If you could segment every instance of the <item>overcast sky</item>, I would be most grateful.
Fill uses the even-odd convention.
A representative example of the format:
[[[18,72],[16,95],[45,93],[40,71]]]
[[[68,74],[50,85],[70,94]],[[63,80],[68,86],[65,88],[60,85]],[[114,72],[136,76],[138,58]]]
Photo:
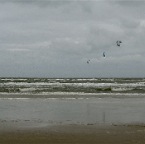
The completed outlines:
[[[3,77],[79,77],[145,77],[145,1],[134,1],[104,0],[100,1],[90,0],[57,0],[59,1],[51,0],[0,0],[0,76]],[[116,41],[121,39],[122,43],[120,47],[116,47]],[[106,55],[105,59],[102,55],[104,51]],[[87,64],[87,60],[91,60],[89,64]]]

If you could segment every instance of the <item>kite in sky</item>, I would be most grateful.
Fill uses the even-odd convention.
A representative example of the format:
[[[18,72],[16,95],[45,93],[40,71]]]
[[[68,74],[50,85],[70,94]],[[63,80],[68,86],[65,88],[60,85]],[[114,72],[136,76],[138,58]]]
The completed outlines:
[[[88,65],[90,62],[90,60],[88,60],[87,63]]]
[[[122,42],[123,41],[116,41],[117,46],[120,46]]]
[[[105,52],[103,52],[103,57],[105,57]]]

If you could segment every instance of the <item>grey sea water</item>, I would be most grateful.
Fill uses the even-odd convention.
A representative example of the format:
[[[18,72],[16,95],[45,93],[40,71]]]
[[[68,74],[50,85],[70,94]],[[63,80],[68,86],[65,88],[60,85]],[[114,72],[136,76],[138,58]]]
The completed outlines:
[[[144,78],[86,78],[88,79],[80,78],[57,78],[53,79],[43,78],[1,78],[0,81],[0,127],[5,124],[7,127],[9,122],[12,125],[16,124],[22,127],[31,127],[52,125],[67,124],[82,124],[86,125],[109,124],[145,124],[145,80]]]
[[[99,94],[103,93],[108,94],[144,94],[145,92],[145,79],[143,78],[50,78],[52,79],[46,78],[0,78],[0,93],[8,93],[27,94],[42,94],[59,93],[68,94],[73,93],[77,94],[81,93],[86,94],[90,93],[93,94]]]

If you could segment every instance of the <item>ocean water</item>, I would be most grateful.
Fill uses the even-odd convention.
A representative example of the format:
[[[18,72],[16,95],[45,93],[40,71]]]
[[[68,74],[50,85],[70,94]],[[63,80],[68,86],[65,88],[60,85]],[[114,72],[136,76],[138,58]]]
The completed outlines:
[[[8,124],[13,125],[11,126],[18,125],[21,127],[38,127],[50,125],[69,124],[83,124],[87,125],[108,124],[145,124],[145,79],[143,78],[86,78],[88,79],[80,78],[55,78],[51,79],[47,78],[0,78],[0,128],[4,127],[8,127]]]
[[[39,94],[43,95],[59,93],[66,94],[116,94],[144,94],[145,92],[145,78],[0,78],[0,94]]]

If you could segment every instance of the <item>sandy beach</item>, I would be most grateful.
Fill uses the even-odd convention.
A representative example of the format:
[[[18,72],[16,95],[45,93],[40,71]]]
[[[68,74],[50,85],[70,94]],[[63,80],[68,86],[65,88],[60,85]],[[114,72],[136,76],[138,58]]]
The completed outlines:
[[[141,125],[136,126],[134,125],[129,126],[125,125],[119,126],[94,126],[86,125],[88,126],[82,125],[62,125],[60,126],[56,126],[41,128],[22,129],[15,128],[4,131],[1,130],[0,135],[0,143],[3,144],[18,144],[22,143],[33,144],[49,144],[47,143],[54,144],[98,144],[143,144],[145,141],[145,136],[144,138],[145,132],[145,126]]]
[[[145,141],[145,117],[144,113],[145,103],[145,97],[122,97],[124,98],[110,96],[108,97],[107,95],[102,98],[98,96],[89,98],[89,96],[85,97],[81,96],[71,97],[60,97],[57,95],[53,98],[48,96],[46,97],[37,96],[33,95],[32,98],[25,97],[25,95],[15,95],[15,97],[12,95],[7,95],[7,97],[1,94],[0,103],[0,144],[17,144],[21,143],[34,144],[44,144],[48,143],[53,144],[97,144],[143,144]]]

